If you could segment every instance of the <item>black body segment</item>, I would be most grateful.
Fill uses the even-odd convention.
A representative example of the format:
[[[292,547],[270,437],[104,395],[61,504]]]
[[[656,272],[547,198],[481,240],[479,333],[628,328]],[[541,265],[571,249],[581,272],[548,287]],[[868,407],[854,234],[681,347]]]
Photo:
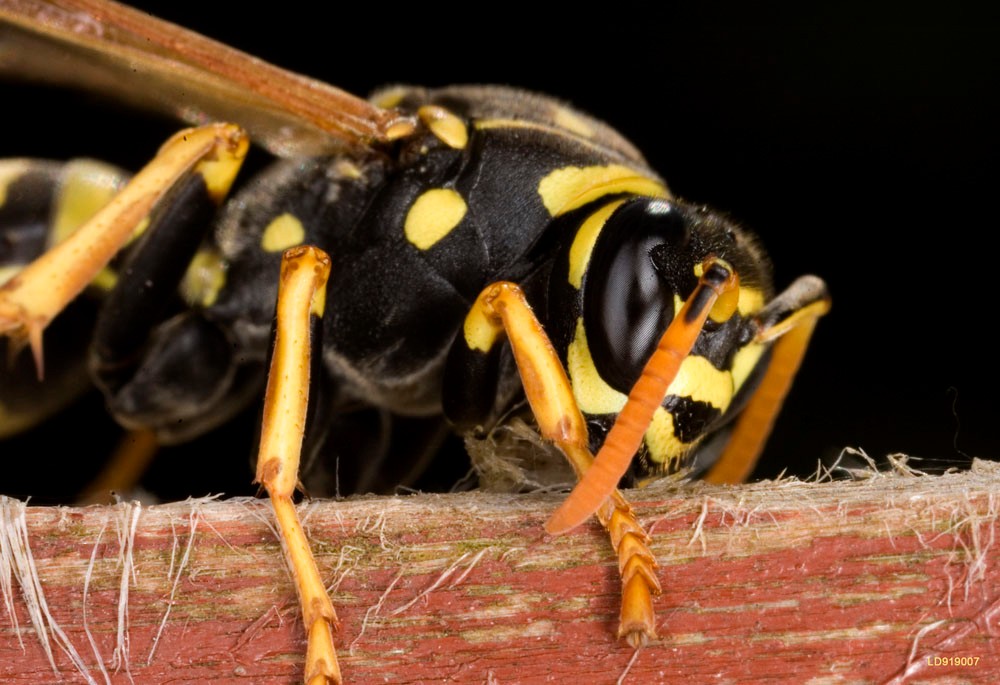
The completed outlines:
[[[164,442],[188,439],[229,418],[254,398],[263,386],[282,251],[300,245],[317,245],[330,255],[329,301],[322,325],[321,371],[315,375],[306,459],[341,440],[358,450],[357,440],[339,434],[347,422],[334,418],[364,406],[374,407],[377,425],[391,425],[388,415],[446,416],[460,433],[487,433],[522,401],[522,388],[508,345],[475,349],[464,336],[461,323],[482,288],[500,280],[518,283],[566,367],[578,403],[590,428],[590,448],[596,452],[661,335],[699,279],[696,267],[711,254],[729,262],[743,283],[737,315],[708,323],[658,412],[629,475],[634,482],[681,466],[704,437],[729,421],[742,403],[734,401],[767,347],[753,343],[748,322],[772,295],[769,264],[752,236],[711,211],[675,200],[633,146],[612,129],[549,98],[501,87],[453,87],[436,90],[403,87],[380,91],[373,99],[423,123],[415,132],[378,151],[279,161],[243,185],[219,210],[194,180],[174,190],[151,231],[132,252],[134,261],[104,306],[92,355],[94,368],[118,420],[127,425],[153,427]],[[11,254],[41,249],[44,227],[5,228]],[[377,460],[386,446],[378,440],[358,451]],[[44,174],[39,189],[27,193],[39,206],[47,204]],[[40,182],[26,175],[12,189]]]

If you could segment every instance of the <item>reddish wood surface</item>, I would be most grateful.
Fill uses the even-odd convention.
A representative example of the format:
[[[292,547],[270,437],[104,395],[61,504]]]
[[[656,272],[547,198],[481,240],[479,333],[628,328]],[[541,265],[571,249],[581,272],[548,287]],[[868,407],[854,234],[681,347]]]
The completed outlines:
[[[301,509],[343,624],[338,644],[347,683],[756,683],[1000,683],[1000,467],[979,462],[972,473],[939,477],[877,476],[865,482],[814,484],[787,482],[728,488],[699,485],[634,492],[640,516],[652,529],[665,594],[656,601],[661,639],[636,653],[614,638],[619,587],[608,543],[596,525],[559,539],[543,535],[542,524],[559,496],[453,495],[311,503]],[[27,508],[24,521],[41,588],[52,615],[95,683],[291,683],[299,681],[304,641],[292,587],[271,527],[269,505],[259,501],[197,501],[153,507]],[[88,682],[64,651],[53,644],[55,671],[29,618],[22,588],[16,581],[8,594],[19,628],[5,609],[0,609],[0,683]],[[21,504],[8,500],[2,504],[4,545],[16,541]],[[121,560],[137,513],[130,572]],[[128,589],[127,622],[120,599],[123,586]],[[115,661],[116,644],[128,649]]]

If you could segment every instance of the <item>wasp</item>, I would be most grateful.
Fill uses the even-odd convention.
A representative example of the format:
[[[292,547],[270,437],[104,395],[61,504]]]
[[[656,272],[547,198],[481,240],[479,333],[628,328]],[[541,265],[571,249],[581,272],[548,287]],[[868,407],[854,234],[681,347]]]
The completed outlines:
[[[101,294],[86,364],[117,422],[169,442],[188,439],[226,421],[265,394],[256,479],[270,496],[299,593],[308,640],[306,682],[343,682],[334,647],[336,617],[293,505],[302,459],[343,440],[341,416],[360,405],[398,416],[443,416],[457,433],[478,439],[525,412],[541,439],[556,446],[579,481],[545,526],[552,535],[567,532],[594,516],[607,528],[622,572],[620,636],[636,646],[656,636],[652,599],[661,589],[646,534],[619,489],[687,470],[721,483],[743,480],[756,460],[829,297],[821,279],[806,275],[776,294],[767,257],[755,236],[720,213],[675,197],[631,143],[609,126],[550,97],[501,86],[392,87],[365,100],[262,62],[191,32],[105,0],[0,0],[4,69],[135,99],[197,125],[176,134],[132,178],[95,164],[65,166],[13,159],[0,167],[0,234],[3,238],[0,325],[12,356],[23,352],[57,384],[71,373],[46,359],[46,329],[87,290]],[[12,375],[1,390],[8,433],[53,411],[51,385]],[[252,141],[278,159],[234,192],[235,178]]]

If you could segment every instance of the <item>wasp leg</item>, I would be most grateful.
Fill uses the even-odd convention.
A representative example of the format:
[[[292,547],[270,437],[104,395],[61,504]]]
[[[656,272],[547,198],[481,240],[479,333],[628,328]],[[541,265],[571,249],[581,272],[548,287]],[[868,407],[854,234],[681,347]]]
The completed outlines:
[[[296,583],[308,639],[304,681],[309,685],[338,684],[342,682],[333,642],[333,633],[338,623],[333,606],[327,594],[292,500],[298,481],[298,472],[307,412],[311,370],[311,343],[320,328],[331,261],[325,253],[313,247],[296,247],[285,252],[282,263],[277,309],[277,326],[265,400],[260,448],[257,465],[256,481],[264,486],[273,504],[288,563]]]
[[[16,275],[29,263],[68,235],[106,204],[127,181],[127,175],[114,167],[91,160],[60,162],[21,158],[0,160],[0,286]],[[50,361],[45,385],[37,383],[37,371],[29,357],[23,356],[5,360],[12,350],[0,335],[0,437],[15,434],[40,422],[77,398],[91,385],[85,362],[85,349],[79,343],[91,336],[98,298],[78,298],[55,323],[55,335],[50,337]],[[94,283],[95,290],[101,290],[104,280],[100,274]]]
[[[76,506],[85,506],[93,504],[113,504],[115,493],[123,495],[133,490],[151,462],[158,449],[159,445],[154,432],[150,430],[131,430],[122,437],[110,460],[98,475],[81,493],[76,500]]]
[[[162,198],[183,179],[196,171],[207,180],[210,194],[221,195],[226,192],[248,147],[247,137],[238,127],[226,124],[217,124],[179,132],[165,144],[154,159],[105,207],[70,236],[26,267],[0,288],[0,334],[9,336],[15,347],[30,344],[39,376],[43,373],[42,335],[45,328],[60,311],[86,287],[129,239],[139,224]]]
[[[221,258],[211,251],[198,252],[243,160],[244,147],[196,163],[188,172],[175,179],[167,192],[160,198],[140,236],[133,243],[118,270],[121,275],[105,297],[98,316],[89,355],[91,375],[106,398],[109,411],[122,426],[153,429],[161,443],[168,444],[189,439],[233,415],[260,389],[264,374],[262,359],[236,363],[235,342],[222,325],[205,313],[220,286],[196,281],[203,270],[216,275],[224,270]],[[188,305],[176,314],[179,289]]]
[[[505,333],[512,349],[526,395],[543,437],[553,441],[563,451],[579,478],[586,473],[594,461],[588,446],[588,432],[565,371],[554,348],[519,287],[510,282],[498,282],[487,287],[480,295],[466,318],[464,332],[469,347],[487,353],[494,349],[500,335]],[[655,571],[655,559],[647,545],[649,538],[635,517],[628,502],[615,490],[596,511],[599,520],[608,531],[619,560],[619,567],[623,585],[619,634],[635,647],[656,636],[652,596],[662,592]]]
[[[823,281],[813,276],[804,276],[796,281],[785,291],[769,303],[754,319],[758,329],[753,342],[760,344],[773,343],[770,362],[764,375],[747,405],[742,411],[721,455],[703,479],[715,483],[742,483],[750,474],[769,435],[795,375],[799,369],[818,319],[830,309],[830,299]]]
[[[611,496],[638,449],[655,411],[660,406],[684,359],[688,356],[709,316],[718,321],[727,320],[737,309],[739,293],[739,279],[731,267],[723,260],[710,256],[702,264],[699,282],[661,338],[656,349],[643,369],[639,379],[634,385],[596,457],[594,466],[585,473],[568,497],[547,522],[546,529],[553,534],[567,532],[584,521]]]

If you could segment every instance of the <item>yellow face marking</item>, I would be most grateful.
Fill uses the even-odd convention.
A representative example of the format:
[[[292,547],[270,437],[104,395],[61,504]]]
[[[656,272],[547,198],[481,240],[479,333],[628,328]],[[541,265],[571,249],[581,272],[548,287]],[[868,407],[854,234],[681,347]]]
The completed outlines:
[[[752,286],[741,286],[738,291],[738,295],[737,310],[741,316],[747,317],[756,313],[763,308],[765,301],[764,293],[760,290]],[[704,272],[704,268],[702,263],[697,263],[694,267],[694,275],[700,279]],[[675,307],[675,312],[680,310]]]
[[[625,394],[616,390],[606,383],[597,370],[590,354],[582,318],[577,323],[575,336],[569,347],[567,355],[567,369],[579,408],[586,414],[608,414],[620,412],[627,399]],[[667,390],[668,394],[689,397],[695,401],[706,402],[724,412],[731,402],[734,392],[733,376],[730,372],[717,370],[707,359],[690,354],[682,363],[676,377]],[[665,409],[661,407],[655,411],[653,419],[645,435],[645,440],[652,459],[658,463],[678,458],[691,449],[693,443],[683,443],[675,434],[672,415]]]
[[[674,460],[678,460],[690,450],[695,443],[684,443],[676,435],[672,414],[661,407],[656,410],[651,423],[644,436],[644,440],[648,450],[648,455],[651,461],[665,468],[667,463]]]
[[[559,216],[590,202],[604,195],[620,193],[628,193],[645,196],[666,198],[670,195],[662,183],[644,176],[635,170],[625,166],[613,164],[605,166],[575,167],[566,167],[555,170],[544,177],[538,187],[538,192],[546,208],[553,217]]]
[[[741,286],[739,290],[739,299],[737,309],[741,316],[746,317],[753,315],[762,309],[765,303],[764,293],[760,290],[756,288],[748,286]]]
[[[753,342],[738,350],[734,355],[731,372],[733,381],[734,395],[743,385],[760,360],[766,348],[764,344]]]
[[[189,304],[205,307],[210,307],[217,301],[218,295],[226,281],[226,264],[218,253],[213,250],[205,250],[197,251],[184,276],[180,286],[182,295]]]
[[[53,212],[52,229],[49,240],[50,246],[62,241],[109,203],[125,183],[126,179],[119,170],[105,164],[88,160],[76,160],[67,164],[63,170]]]
[[[579,290],[582,285],[582,279],[589,263],[590,257],[599,234],[607,220],[611,215],[625,200],[619,200],[605,205],[588,217],[582,224],[575,236],[569,252],[569,266],[568,277],[569,283]]]
[[[736,388],[732,372],[718,370],[704,357],[689,355],[682,363],[677,376],[668,388],[668,394],[688,397],[696,401],[708,403],[724,413],[730,404]],[[680,459],[691,450],[700,439],[687,443],[680,440],[676,433],[672,415],[661,407],[656,410],[651,424],[644,437],[650,460],[665,468],[669,468],[669,462]]]
[[[729,290],[720,296],[715,303],[709,313],[709,318],[716,323],[726,323],[737,310],[740,295],[739,290]],[[704,264],[700,262],[694,265],[693,272],[696,278],[701,279],[704,274]],[[717,258],[717,262],[733,272],[733,267],[724,260]],[[680,311],[675,306],[675,312]]]
[[[305,239],[305,229],[300,220],[290,213],[284,213],[273,219],[264,230],[260,242],[261,248],[267,252],[280,252],[291,247],[301,245]]]
[[[597,370],[590,354],[582,318],[577,321],[576,333],[569,347],[567,357],[568,371],[580,409],[586,413],[594,414],[617,413],[624,406],[627,396],[606,383]],[[724,412],[730,404],[733,394],[733,379],[729,371],[716,369],[706,358],[690,354],[681,364],[676,377],[668,388],[668,394],[689,397],[693,400],[708,403]]]
[[[434,105],[426,105],[418,108],[418,115],[422,121],[438,139],[454,149],[464,149],[468,141],[468,130],[465,123],[459,117],[442,107]]]
[[[668,394],[688,397],[696,401],[710,404],[723,412],[728,408],[733,396],[733,381],[732,374],[727,370],[720,370],[714,367],[706,358],[691,354],[684,359],[674,380],[668,388]]]
[[[558,106],[553,113],[553,119],[557,125],[585,138],[591,138],[594,134],[594,129],[581,115],[566,107]]]
[[[11,159],[0,162],[0,208],[6,201],[7,191],[10,184],[16,180],[31,168],[31,162],[21,159]]]
[[[462,221],[467,211],[467,205],[459,193],[452,189],[439,188],[426,191],[417,198],[409,210],[404,225],[404,232],[407,239],[420,250],[427,250],[443,238]]]

